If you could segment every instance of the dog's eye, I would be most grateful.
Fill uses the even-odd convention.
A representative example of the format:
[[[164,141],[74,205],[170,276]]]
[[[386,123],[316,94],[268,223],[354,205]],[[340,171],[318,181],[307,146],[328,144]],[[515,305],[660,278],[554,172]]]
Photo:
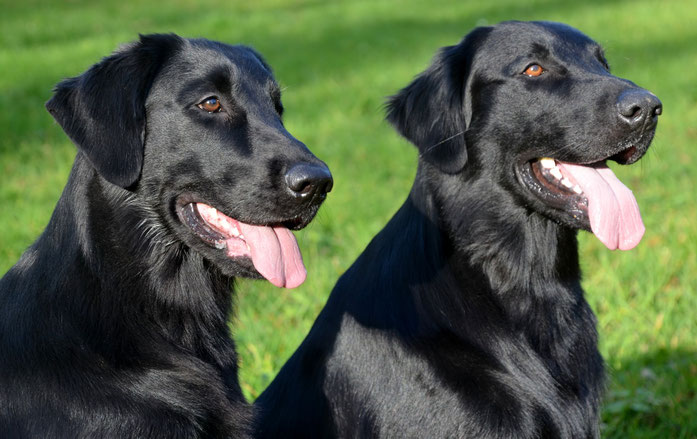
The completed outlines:
[[[536,64],[531,64],[524,70],[523,74],[530,77],[537,77],[541,75],[544,71],[544,70],[540,65]]]
[[[210,113],[215,113],[221,111],[221,105],[219,100],[215,97],[209,97],[197,105],[201,109],[206,111]]]

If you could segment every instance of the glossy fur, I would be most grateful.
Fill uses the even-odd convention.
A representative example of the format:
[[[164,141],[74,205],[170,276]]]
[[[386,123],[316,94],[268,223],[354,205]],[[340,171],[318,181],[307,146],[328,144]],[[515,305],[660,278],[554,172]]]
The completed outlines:
[[[248,437],[252,411],[242,396],[237,377],[237,355],[229,331],[233,276],[259,277],[249,260],[234,260],[199,239],[177,219],[176,204],[181,196],[211,204],[234,218],[257,224],[281,224],[287,221],[300,228],[313,217],[324,197],[294,197],[284,184],[284,171],[298,162],[325,166],[282,127],[280,91],[267,64],[252,49],[204,40],[186,40],[173,35],[148,35],[105,58],[82,75],[59,84],[47,108],[79,148],[71,175],[45,231],[0,282],[0,437],[7,438],[235,438]],[[214,94],[221,100],[223,111],[211,114],[196,105]]]
[[[261,414],[256,425],[259,437],[424,438],[596,438],[599,434],[599,405],[603,388],[603,362],[597,348],[596,320],[581,289],[576,233],[585,226],[529,194],[517,178],[516,168],[536,157],[552,157],[586,164],[613,155],[635,141],[638,157],[647,150],[655,124],[639,135],[625,127],[617,115],[616,100],[627,90],[641,90],[630,82],[611,75],[599,46],[581,33],[562,24],[510,22],[475,30],[455,46],[443,48],[428,69],[389,101],[387,119],[420,150],[418,170],[409,198],[337,284],[306,339],[255,404]],[[532,62],[545,66],[547,75],[532,79],[522,74]]]

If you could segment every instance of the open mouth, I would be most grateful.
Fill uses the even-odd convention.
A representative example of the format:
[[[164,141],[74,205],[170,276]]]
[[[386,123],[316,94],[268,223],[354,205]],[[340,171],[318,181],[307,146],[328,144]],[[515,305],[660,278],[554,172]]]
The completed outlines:
[[[298,226],[294,220],[282,225],[258,225],[248,224],[229,217],[211,206],[198,202],[177,203],[176,210],[180,221],[190,229],[192,233],[209,246],[225,253],[228,258],[233,259],[249,258],[257,272],[277,287],[294,288],[303,283],[306,277],[306,271],[296,239],[288,227]]]
[[[609,249],[629,250],[639,243],[645,230],[636,200],[631,191],[615,175],[606,164],[606,159],[587,164],[577,164],[560,161],[552,158],[542,157],[525,162],[518,171],[521,182],[539,199],[552,208],[565,213],[568,220],[577,226],[591,231]],[[635,153],[630,149],[616,155],[620,162],[626,156],[630,156]],[[608,158],[615,160],[615,156]]]

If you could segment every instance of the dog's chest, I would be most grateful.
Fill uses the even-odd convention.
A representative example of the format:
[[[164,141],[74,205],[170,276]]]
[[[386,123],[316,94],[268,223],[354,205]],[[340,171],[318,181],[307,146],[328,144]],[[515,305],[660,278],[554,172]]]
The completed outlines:
[[[378,329],[362,326],[350,316],[345,316],[332,355],[327,364],[325,395],[332,395],[330,403],[335,419],[348,424],[337,426],[338,431],[354,431],[356,425],[378,437],[481,437],[496,431],[495,437],[526,437],[523,432],[537,431],[556,437],[586,437],[592,429],[595,413],[588,398],[579,397],[575,390],[560,389],[560,383],[550,372],[546,364],[530,348],[513,348],[497,357],[496,361],[488,361],[485,357],[454,346],[441,357],[407,346],[399,339]]]

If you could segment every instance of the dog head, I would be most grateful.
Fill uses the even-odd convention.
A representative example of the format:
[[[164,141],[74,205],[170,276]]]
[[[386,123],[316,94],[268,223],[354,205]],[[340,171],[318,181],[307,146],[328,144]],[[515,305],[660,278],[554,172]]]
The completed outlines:
[[[545,22],[505,22],[496,26],[477,28],[457,45],[443,48],[427,70],[388,102],[388,120],[409,140],[419,148],[420,159],[429,167],[446,174],[458,174],[467,179],[478,178],[491,184],[491,196],[502,193],[523,209],[531,210],[568,227],[592,231],[609,249],[629,249],[639,243],[644,231],[636,202],[630,191],[614,175],[606,165],[608,159],[624,165],[634,163],[644,155],[651,143],[662,107],[657,97],[629,81],[612,75],[601,47],[585,35],[567,25]]]
[[[106,184],[125,189],[155,212],[155,226],[162,233],[198,252],[229,276],[264,277],[278,286],[295,287],[305,280],[305,271],[295,238],[290,231],[302,228],[311,221],[333,184],[329,169],[283,127],[280,89],[269,67],[257,52],[247,47],[227,45],[202,39],[184,39],[174,35],[148,35],[107,57],[80,76],[62,82],[46,106]]]

